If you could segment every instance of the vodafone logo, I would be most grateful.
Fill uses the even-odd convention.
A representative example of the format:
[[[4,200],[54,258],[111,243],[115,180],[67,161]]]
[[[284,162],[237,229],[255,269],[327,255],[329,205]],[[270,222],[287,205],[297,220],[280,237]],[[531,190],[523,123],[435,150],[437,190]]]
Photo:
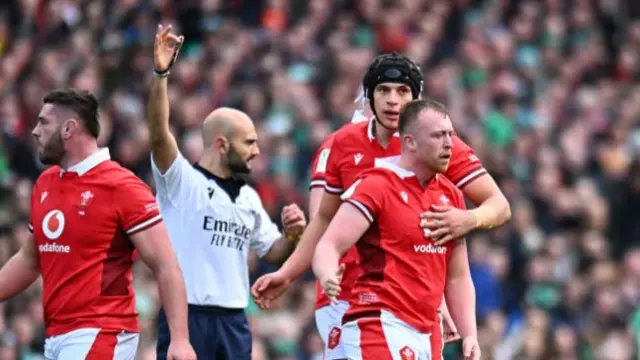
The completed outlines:
[[[55,209],[47,213],[44,218],[42,224],[42,228],[44,235],[48,238],[52,240],[58,239],[64,231],[65,223],[65,219],[64,214],[59,210]]]
[[[442,246],[435,246],[431,244],[427,244],[429,245],[414,245],[414,250],[417,254],[418,253],[439,254],[442,255],[446,254],[447,250],[447,248]]]

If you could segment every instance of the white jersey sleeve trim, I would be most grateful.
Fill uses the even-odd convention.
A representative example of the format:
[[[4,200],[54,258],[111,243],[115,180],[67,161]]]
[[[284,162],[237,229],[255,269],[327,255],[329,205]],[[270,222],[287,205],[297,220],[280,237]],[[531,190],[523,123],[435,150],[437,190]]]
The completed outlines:
[[[486,173],[487,173],[486,169],[482,168],[479,169],[474,171],[469,174],[456,183],[456,187],[458,188],[462,188],[463,187],[477,178]]]
[[[159,213],[158,215],[153,217],[153,218],[146,220],[132,227],[125,231],[126,234],[129,235],[146,229],[162,221],[162,217]]]
[[[330,193],[336,194],[340,194],[345,191],[344,190],[344,189],[336,187],[333,187],[325,183],[325,190]]]
[[[350,199],[348,199],[345,201],[353,205],[359,210],[360,210],[362,214],[366,217],[369,222],[372,223],[374,222],[374,218],[370,211],[365,205],[360,202],[356,200]]]
[[[326,187],[326,181],[324,180],[312,180],[310,183],[310,188],[317,187]]]
[[[28,229],[32,234],[34,231],[34,229],[32,224],[30,222],[28,225]]]

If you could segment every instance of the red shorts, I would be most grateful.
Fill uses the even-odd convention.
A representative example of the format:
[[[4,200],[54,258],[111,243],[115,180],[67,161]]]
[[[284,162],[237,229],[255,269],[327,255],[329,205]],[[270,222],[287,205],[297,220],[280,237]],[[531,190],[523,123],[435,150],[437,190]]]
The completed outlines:
[[[433,333],[422,333],[387,311],[382,310],[379,317],[363,317],[356,320],[347,322],[342,325],[342,340],[345,353],[348,359],[359,360],[442,360],[442,352],[443,346],[441,328],[436,329]]]

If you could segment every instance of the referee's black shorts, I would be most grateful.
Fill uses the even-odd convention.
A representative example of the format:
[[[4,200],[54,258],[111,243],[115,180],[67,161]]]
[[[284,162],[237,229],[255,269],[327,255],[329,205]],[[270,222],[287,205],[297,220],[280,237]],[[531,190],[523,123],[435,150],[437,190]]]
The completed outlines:
[[[231,309],[209,306],[188,305],[188,321],[190,340],[199,360],[251,360],[252,339],[248,323],[243,309]],[[165,360],[170,342],[170,332],[164,311],[161,308],[158,321],[157,360]]]

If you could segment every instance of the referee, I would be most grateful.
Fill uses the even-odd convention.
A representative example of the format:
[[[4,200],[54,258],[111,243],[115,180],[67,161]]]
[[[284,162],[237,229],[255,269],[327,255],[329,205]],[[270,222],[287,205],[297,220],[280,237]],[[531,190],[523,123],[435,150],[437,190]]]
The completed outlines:
[[[282,236],[264,209],[257,192],[235,175],[251,172],[251,160],[259,154],[256,131],[252,122],[245,113],[227,108],[216,109],[203,121],[202,130],[204,149],[202,158],[193,166],[180,153],[169,126],[169,103],[167,89],[167,77],[184,39],[171,33],[171,26],[164,28],[159,25],[154,44],[154,74],[149,95],[148,118],[151,140],[151,164],[157,191],[157,199],[184,276],[187,292],[190,341],[199,359],[223,359],[250,360],[252,339],[243,309],[248,305],[249,285],[247,258],[250,248],[271,264],[281,264],[291,252],[306,223],[303,213],[295,204],[285,207],[281,215],[286,236]],[[170,341],[170,331],[164,314],[161,310],[159,319],[157,359],[165,359]]]

